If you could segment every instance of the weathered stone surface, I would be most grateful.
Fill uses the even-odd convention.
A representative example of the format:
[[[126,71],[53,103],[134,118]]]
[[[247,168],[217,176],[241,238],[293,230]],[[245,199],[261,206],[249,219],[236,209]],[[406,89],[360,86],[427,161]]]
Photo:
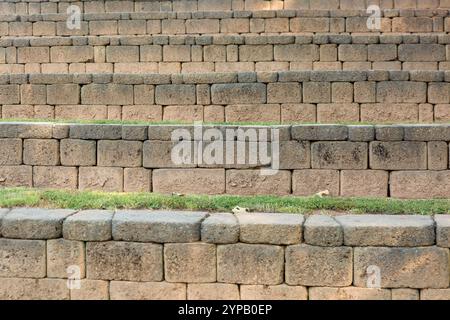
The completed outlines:
[[[109,192],[123,192],[123,169],[115,167],[79,167],[79,190],[93,190]]]
[[[186,282],[191,283],[216,282],[216,247],[214,244],[196,243],[181,243],[179,244],[164,244],[164,260],[165,280],[169,282]]]
[[[382,142],[376,141],[370,143],[369,150],[370,148],[370,167],[373,169],[402,170],[427,169],[427,147],[425,142],[411,142],[407,141],[397,142]]]
[[[391,173],[390,182],[390,195],[394,198],[419,199],[446,198],[450,198],[450,185],[446,182],[450,181],[450,171],[397,171]]]
[[[96,165],[96,142],[92,141],[76,139],[64,139],[60,141],[61,163],[64,166],[91,166]]]
[[[156,86],[155,95],[155,100],[156,104],[163,105],[195,105],[196,101],[195,89],[196,89],[195,85],[171,84],[173,85],[160,85]]]
[[[200,227],[203,220],[206,216],[206,213],[198,212],[175,212],[153,211],[117,211],[113,219],[112,226],[112,232],[114,240],[118,240],[142,242],[155,242],[160,243],[183,242],[194,242],[200,240]]]
[[[109,281],[96,280],[80,279],[80,288],[75,288],[70,290],[70,300],[109,300]]]
[[[423,300],[450,300],[450,289],[422,289],[420,293],[420,299]]]
[[[3,150],[0,154],[0,165],[20,165],[22,162],[22,139],[0,139],[0,150]]]
[[[124,168],[124,192],[146,192],[151,191],[151,171],[144,168]]]
[[[431,217],[425,216],[397,215],[343,215],[335,218],[342,225],[344,232],[344,243],[348,246],[390,246],[409,247],[426,246],[433,245],[435,241],[434,221]]]
[[[0,259],[0,277],[4,278],[7,277],[18,277],[41,278],[45,277],[46,273],[46,245],[45,241],[37,240],[24,240],[0,239],[0,255],[3,259]],[[4,279],[1,280],[0,288],[4,286]]]
[[[306,141],[284,141],[280,143],[279,156],[279,165],[280,169],[299,169],[310,168],[310,143]]]
[[[253,285],[240,285],[241,299],[244,300],[307,300],[308,296],[308,293],[306,288],[302,286],[290,286],[284,284],[280,285],[273,286]]]
[[[211,86],[211,95],[212,103],[221,105],[232,104],[251,104],[266,103],[266,86],[261,83],[239,83],[237,84],[215,84]]]
[[[312,300],[391,300],[391,291],[387,289],[369,288],[347,287],[340,288],[322,287],[315,287],[309,289],[309,299]]]
[[[76,167],[50,166],[33,166],[33,186],[37,188],[43,188],[60,189],[73,190],[77,189],[78,177],[78,171]]]
[[[106,167],[138,167],[142,165],[142,150],[143,146],[142,142],[136,141],[118,141],[102,140],[98,142],[98,151],[97,155],[98,159],[98,165]]]
[[[388,197],[388,186],[389,174],[387,171],[375,170],[341,170],[341,196],[348,197]]]
[[[244,213],[236,215],[239,222],[240,232],[240,241],[246,243],[259,243],[285,245],[300,243],[302,239],[302,227],[304,220],[303,215],[295,214],[260,213]]]
[[[294,195],[301,196],[310,196],[320,192],[328,190],[331,196],[339,196],[339,183],[340,177],[338,170],[320,170],[314,169],[312,170],[295,170],[292,175],[292,190]]]
[[[436,223],[436,242],[438,246],[443,247],[450,248],[450,216],[448,215],[435,215],[434,219]]]
[[[64,219],[76,212],[72,210],[55,209],[57,210],[49,209],[19,208],[11,210],[2,220],[1,230],[2,237],[25,239],[50,239],[62,237],[62,226]]]
[[[353,270],[352,263],[353,258],[352,249],[347,247],[320,247],[305,245],[295,245],[287,247],[286,252],[286,283],[290,285],[321,286],[349,286],[352,282],[352,274]]]
[[[226,189],[228,194],[247,195],[256,194],[265,195],[285,195],[290,194],[291,186],[291,172],[284,170],[280,170],[274,175],[262,175],[260,170],[226,170]]]
[[[0,138],[14,138],[31,139],[29,138],[43,139],[52,138],[53,125],[44,123],[27,123],[17,122],[13,123],[9,122],[0,123]]]
[[[23,160],[24,164],[35,165],[59,165],[59,144],[57,140],[43,139],[26,139],[23,145],[24,148],[23,153]]]
[[[143,147],[143,166],[147,168],[160,168],[183,167],[195,167],[197,164],[197,155],[194,148],[195,144],[191,141],[187,140],[179,141],[161,141],[149,140],[144,142]],[[178,154],[175,150],[181,150]]]
[[[82,211],[68,217],[63,224],[63,238],[70,240],[93,241],[107,241],[111,239],[112,235],[112,227],[111,227],[113,215],[113,211],[101,210],[85,210],[87,211]]]
[[[190,283],[187,287],[187,299],[190,300],[240,300],[239,286],[234,284],[212,283],[203,283],[205,284]]]
[[[115,281],[110,281],[110,296],[111,300],[186,300],[186,284],[182,283],[154,282],[137,282]]]
[[[3,300],[68,300],[70,296],[66,280],[56,279],[31,279],[9,278],[2,278],[0,285],[0,299]]]
[[[0,237],[1,235],[1,231],[2,219],[10,210],[8,209],[0,209]]]
[[[333,217],[322,215],[310,215],[306,220],[304,227],[304,235],[305,243],[310,245],[321,246],[341,246],[343,243],[343,232],[341,227],[337,221]]]
[[[402,103],[426,103],[427,99],[427,84],[423,82],[393,81],[377,82],[377,102]]]
[[[366,169],[368,162],[368,151],[367,144],[363,142],[316,142],[312,144],[312,168],[319,169]]]
[[[113,84],[89,84],[81,87],[81,103],[88,105],[133,105],[133,85]]]
[[[413,289],[392,289],[392,300],[419,300],[419,290]]]
[[[33,183],[32,178],[32,166],[0,166],[0,187],[32,187]]]
[[[149,281],[161,281],[163,278],[163,268],[162,245],[145,243],[119,242],[111,241],[109,242],[88,242],[86,245],[86,275],[87,279],[106,280]]]
[[[122,127],[119,125],[107,125],[85,124],[80,125],[74,124],[76,125],[70,125],[70,137],[74,139],[97,140],[114,140],[121,139],[122,135]]]
[[[67,278],[72,275],[68,272],[68,268],[74,266],[78,267],[80,272],[79,274],[80,278],[84,278],[85,274],[85,247],[84,242],[78,241],[73,241],[62,239],[47,240],[47,277],[54,278]]]
[[[423,124],[421,125],[416,125],[404,126],[404,139],[410,141],[450,141],[450,126],[446,124],[439,124],[429,125]]]
[[[218,213],[216,214],[212,214],[203,221],[201,227],[201,241],[209,243],[226,244],[230,244],[235,243],[239,241],[239,232],[240,228],[237,220],[234,214],[226,213]]]
[[[275,285],[283,282],[284,262],[284,255],[283,248],[279,246],[250,244],[232,244],[228,245],[217,245],[217,281],[228,283]]]
[[[434,247],[402,248],[367,247],[367,248],[354,248],[354,285],[360,287],[367,287],[367,268],[370,266],[377,266],[381,271],[381,288],[447,288],[449,283],[449,254],[448,249]]]
[[[346,140],[348,136],[348,127],[341,125],[293,125],[291,131],[292,139],[302,141],[306,140],[308,141],[312,141],[327,140],[331,141],[336,140]]]

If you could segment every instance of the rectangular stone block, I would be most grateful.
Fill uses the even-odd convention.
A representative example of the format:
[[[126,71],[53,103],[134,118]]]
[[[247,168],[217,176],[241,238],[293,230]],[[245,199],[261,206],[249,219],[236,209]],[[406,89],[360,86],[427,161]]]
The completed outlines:
[[[94,56],[94,51],[92,46],[54,46],[50,48],[50,59],[52,63],[74,63],[89,62],[93,62]]]
[[[332,217],[324,215],[312,215],[308,217],[304,225],[304,239],[306,244],[318,246],[341,246],[343,243],[343,232],[341,227],[339,223]]]
[[[195,105],[196,102],[195,85],[183,85],[176,84],[172,85],[160,85],[156,86],[155,97],[156,104],[163,105]]]
[[[303,85],[303,101],[306,103],[327,103],[331,102],[331,84],[328,82],[305,82]]]
[[[309,289],[309,299],[312,300],[391,300],[391,291],[387,289],[369,288],[347,287],[340,288],[324,287],[314,287]]]
[[[78,241],[73,241],[60,239],[47,240],[47,277],[54,278],[61,278],[63,279],[68,278],[72,275],[67,271],[74,266],[78,267],[80,272],[79,277],[84,279],[85,273],[85,246],[84,242]]]
[[[70,290],[70,300],[109,300],[109,282],[107,281],[82,279],[80,282],[80,288]]]
[[[387,197],[388,195],[389,174],[387,171],[375,170],[342,170],[340,179],[341,183],[340,189],[341,191],[341,196],[348,197]]]
[[[113,300],[186,300],[186,284],[182,283],[154,282],[137,282],[115,281],[110,281],[110,299]]]
[[[348,127],[344,125],[292,125],[291,131],[292,139],[302,141],[302,140],[313,141],[328,140],[326,141],[339,140],[347,140],[348,136]]]
[[[239,222],[240,234],[240,241],[246,243],[259,243],[285,245],[300,243],[302,240],[302,227],[304,220],[303,215],[291,214],[265,213],[241,213],[236,215]]]
[[[3,300],[69,300],[70,296],[69,290],[67,287],[67,281],[59,279],[31,279],[9,278],[3,278],[0,284],[0,299]]]
[[[20,101],[19,85],[0,85],[0,104],[18,104]]]
[[[189,140],[177,141],[164,141],[150,140],[144,142],[143,149],[143,166],[147,168],[160,168],[183,167],[194,167],[198,164],[197,155],[194,148],[196,144]],[[180,149],[179,153],[176,152]]]
[[[33,186],[37,188],[59,189],[72,190],[76,190],[78,183],[78,169],[75,167],[51,166],[33,166]]]
[[[121,141],[99,140],[98,143],[98,150],[97,154],[98,160],[98,165],[106,167],[140,167],[142,164],[142,142],[138,141]]]
[[[447,182],[450,178],[450,171],[432,171],[400,171],[391,173],[390,183],[391,187],[390,186],[391,197],[396,198],[417,199],[450,198],[450,187]]]
[[[78,125],[74,124],[69,126],[70,132],[70,138],[74,139],[93,140],[116,140],[121,139],[122,135],[122,125],[104,125],[86,124],[82,124]]]
[[[393,81],[383,81],[377,83],[377,102],[402,103],[427,103],[427,84],[423,82],[394,81]]]
[[[68,217],[65,220],[63,224],[63,237],[69,240],[92,241],[107,241],[112,239],[112,219],[114,212],[105,210],[87,210],[85,211],[81,211]]]
[[[447,288],[449,283],[449,254],[447,249],[434,247],[404,248],[398,248],[369,247],[365,248],[354,248],[354,285],[360,287],[366,287],[368,279],[367,268],[370,266],[377,266],[381,271],[381,288]]]
[[[428,170],[446,170],[449,166],[449,151],[447,142],[441,141],[432,141],[427,143],[428,165]]]
[[[45,251],[46,245],[45,241],[37,240],[24,240],[0,239],[0,255],[3,259],[0,259],[0,277],[4,278],[11,277],[20,278],[24,277],[35,278],[42,278],[46,276],[46,255]],[[0,288],[5,288],[5,279],[1,280]],[[0,298],[2,295],[0,292]]]
[[[108,242],[87,242],[86,247],[86,275],[88,279],[105,280],[149,281],[162,281],[163,277],[163,266],[162,245],[145,243],[120,242],[110,241]]]
[[[124,168],[124,192],[147,192],[151,191],[151,171],[143,168]]]
[[[49,62],[49,48],[47,47],[19,47],[17,50],[17,62],[20,63],[42,63]]]
[[[182,282],[193,283],[216,282],[216,247],[214,244],[196,243],[181,243],[179,244],[164,244],[164,268],[165,280],[169,282]]]
[[[334,248],[328,247],[318,247],[306,245],[296,245],[292,246],[288,246],[286,250],[286,283],[290,285],[321,286],[337,286],[339,287],[351,285],[352,281],[353,268],[352,264],[353,258],[352,249],[347,247],[338,247]]]
[[[79,167],[79,190],[93,190],[109,192],[123,192],[123,169],[115,167]]]
[[[187,299],[190,300],[239,300],[240,298],[239,289],[238,285],[233,284],[211,283],[204,283],[200,284],[194,283],[189,283],[187,289]]]
[[[245,244],[231,244],[227,245],[217,245],[217,282],[245,284],[277,285],[283,282],[284,262],[284,252],[282,247],[271,245]]]
[[[23,84],[22,84],[20,90],[21,88],[21,100],[20,100],[22,104],[34,104],[32,105],[41,104],[46,104],[47,102],[47,89],[45,85]]]
[[[106,49],[106,62],[139,62],[139,47],[137,46],[124,46],[120,45],[122,46],[107,46]]]
[[[361,142],[316,142],[311,144],[312,168],[319,169],[367,169],[368,161],[368,148],[367,143]]]
[[[429,62],[434,61],[444,61],[446,56],[445,50],[445,46],[438,44],[400,44],[398,47],[398,57],[400,61],[416,62],[421,62],[425,61]]]
[[[292,193],[297,196],[311,196],[319,192],[328,191],[331,196],[339,196],[339,181],[340,179],[338,170],[295,170],[292,175]]]
[[[242,45],[240,46],[239,47],[239,61],[272,61],[273,59],[273,46],[271,45]]]
[[[230,244],[235,243],[239,241],[239,236],[240,228],[237,220],[234,214],[228,213],[216,213],[209,216],[202,222],[201,227],[201,241],[208,243],[226,244]]]
[[[267,86],[267,103],[297,103],[302,102],[302,95],[301,84],[297,83],[269,83]]]
[[[141,242],[171,243],[194,242],[200,240],[200,227],[202,220],[206,217],[206,213],[198,212],[182,212],[146,211],[118,211],[113,218],[112,231],[114,240]]]
[[[56,104],[65,105],[78,104],[80,101],[80,90],[79,85],[75,84],[55,84],[47,86],[47,104]]]
[[[410,247],[429,246],[435,244],[435,237],[434,222],[431,217],[419,216],[397,215],[349,215],[345,216],[335,217],[344,229],[344,244],[348,246],[371,246]]]
[[[22,162],[22,139],[0,139],[0,150],[2,151],[0,154],[0,165],[20,165]]]
[[[81,92],[81,100],[82,104],[93,105],[100,105],[104,104],[109,105],[133,105],[133,85],[113,84],[89,84],[82,87]]]
[[[180,193],[199,194],[221,194],[225,193],[225,169],[158,169],[153,171],[153,192],[170,194],[174,192]]]
[[[302,286],[290,286],[284,284],[280,285],[273,286],[253,285],[240,285],[241,299],[244,300],[307,300],[307,289]]]
[[[425,142],[386,142],[376,141],[369,144],[370,164],[370,168],[374,169],[397,170],[402,170],[427,169],[427,147]]]
[[[87,140],[75,139],[64,139],[60,141],[61,163],[64,166],[91,166],[96,165],[96,142]]]
[[[232,104],[251,104],[266,103],[266,85],[259,83],[238,83],[236,84],[213,84],[211,87],[211,95],[212,103],[221,105]]]
[[[59,144],[58,140],[44,139],[28,139],[24,141],[23,160],[24,164],[35,165],[59,165]]]
[[[435,215],[434,219],[436,223],[436,242],[438,246],[443,247],[450,248],[450,216],[444,215]]]
[[[446,104],[450,103],[450,83],[430,83],[428,86],[428,102],[431,103],[442,103]]]
[[[244,195],[248,195],[256,193],[262,195],[285,195],[290,194],[291,188],[291,175],[290,171],[284,170],[279,170],[276,174],[268,176],[269,175],[262,175],[260,170],[226,170],[226,192],[229,194]]]
[[[0,166],[0,187],[32,187],[32,166]]]

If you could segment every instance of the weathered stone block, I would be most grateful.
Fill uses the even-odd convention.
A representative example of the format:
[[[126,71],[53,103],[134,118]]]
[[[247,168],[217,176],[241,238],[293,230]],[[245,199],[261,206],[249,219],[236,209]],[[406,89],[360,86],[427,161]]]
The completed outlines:
[[[279,170],[275,175],[261,175],[261,170],[226,170],[226,191],[230,194],[247,195],[254,194],[255,192],[261,195],[285,195],[290,194],[291,188],[291,175],[290,171]]]
[[[286,283],[290,285],[323,286],[338,286],[338,287],[351,285],[353,268],[352,263],[353,260],[352,249],[347,247],[338,247],[334,248],[328,247],[318,247],[306,245],[296,245],[287,247],[286,252]]]
[[[398,57],[400,61],[417,62],[421,62],[425,61],[429,62],[434,61],[441,61],[445,60],[445,46],[438,44],[400,44],[398,47]]]
[[[19,277],[42,278],[46,276],[46,270],[45,241],[35,240],[22,240],[0,239],[0,255],[2,258],[0,261],[0,277],[4,278],[9,277]],[[2,279],[2,284],[0,287],[4,287],[4,279]]]
[[[82,87],[81,92],[81,100],[82,104],[93,105],[133,105],[133,85],[115,84],[89,84]]]
[[[291,131],[292,139],[301,141],[303,140],[312,141],[329,140],[327,141],[336,140],[346,140],[348,136],[348,130],[347,126],[341,125],[293,125]]]
[[[348,246],[386,246],[413,247],[434,245],[435,241],[434,220],[430,217],[421,216],[368,215],[348,215],[336,217],[336,218],[343,228],[344,232],[344,243]]]
[[[106,167],[140,167],[142,164],[142,142],[136,141],[118,141],[102,140],[98,142],[98,165]]]
[[[447,142],[441,141],[432,141],[427,143],[428,165],[428,170],[446,170],[449,166],[449,151]]]
[[[395,198],[416,199],[448,198],[450,197],[450,187],[447,182],[450,180],[450,171],[429,171],[400,171],[391,173],[390,186],[391,197]]]
[[[267,86],[267,103],[298,103],[302,102],[302,92],[300,83],[269,83]]]
[[[343,232],[341,227],[337,221],[333,217],[322,215],[312,215],[308,217],[304,225],[304,235],[305,243],[310,245],[321,246],[341,246],[343,243]]]
[[[107,167],[79,167],[79,190],[94,190],[110,192],[119,192],[123,191],[123,168]]]
[[[82,211],[68,217],[63,224],[63,237],[69,240],[92,241],[106,241],[111,239],[112,235],[111,226],[114,212],[105,210],[85,210],[87,211]]]
[[[111,300],[186,300],[186,284],[182,283],[154,282],[136,282],[114,281],[110,281],[110,296]]]
[[[303,85],[303,101],[306,103],[327,103],[331,102],[331,83],[327,82],[305,82]]]
[[[68,210],[58,209],[54,210],[50,209],[24,208],[12,209],[2,220],[1,231],[3,237],[23,239],[50,239],[62,237],[62,226],[64,219],[75,212],[72,210]]]
[[[105,125],[85,124],[80,125],[70,125],[70,138],[74,139],[93,140],[114,140],[121,139],[122,135],[122,125]]]
[[[266,103],[266,85],[259,83],[234,83],[232,84],[213,84],[211,87],[211,93],[212,103],[221,105],[232,104],[251,104]]]
[[[284,253],[282,247],[270,245],[242,244],[232,244],[228,245],[217,245],[217,281],[220,282],[246,284],[256,284],[275,285],[283,282],[284,262]]]
[[[47,90],[46,85],[23,84],[22,84],[20,90],[21,88],[21,100],[20,100],[22,104],[30,104],[34,105],[41,104],[46,104],[47,102]]]
[[[50,166],[33,166],[33,186],[37,188],[45,188],[58,189],[75,190],[77,189],[78,175],[78,171],[76,167]]]
[[[392,300],[419,300],[419,290],[413,289],[392,289]]]
[[[72,275],[68,272],[68,267],[77,266],[80,271],[79,277],[84,279],[85,273],[85,247],[84,242],[78,241],[73,241],[61,239],[47,240],[47,277],[54,278],[67,278]]]
[[[86,275],[88,279],[107,280],[151,281],[161,281],[163,278],[163,267],[162,246],[157,244],[124,242],[119,242],[112,241],[108,242],[88,242],[86,245]]]
[[[9,278],[3,278],[0,287],[0,299],[3,300],[68,300],[70,296],[66,280],[56,279],[31,279]]]
[[[64,139],[60,141],[61,163],[64,166],[91,166],[96,165],[96,142],[92,141],[76,139]]]
[[[241,299],[244,300],[307,300],[308,295],[306,287],[300,286],[290,286],[284,284],[280,285],[273,286],[253,285],[240,285]]]
[[[0,187],[32,187],[33,182],[32,179],[32,166],[0,166]]]
[[[450,289],[422,289],[420,293],[420,299],[423,300],[450,300]]]
[[[309,299],[312,300],[391,300],[391,291],[387,289],[369,288],[347,287],[340,288],[322,287],[315,287],[309,289]]]
[[[427,87],[426,83],[422,82],[393,81],[383,81],[377,83],[377,102],[404,103],[427,103]]]
[[[375,170],[341,170],[341,196],[348,197],[387,197],[388,195],[389,174],[387,171]]]
[[[163,105],[195,105],[196,102],[195,85],[171,84],[173,85],[160,85],[156,86],[155,94],[155,98],[156,104]]]
[[[200,228],[202,220],[206,217],[206,213],[198,212],[175,212],[153,211],[148,212],[144,211],[118,211],[115,215],[113,220],[112,227],[113,239],[118,240],[144,242],[157,242],[161,243],[186,242],[194,242],[200,240]]]
[[[354,248],[354,285],[360,287],[367,287],[367,268],[370,266],[376,266],[380,268],[381,272],[381,284],[382,288],[447,288],[449,283],[449,250],[435,247],[405,248],[399,248],[367,247],[367,248]]]
[[[124,168],[124,192],[146,192],[151,191],[151,171],[143,168]]]
[[[80,288],[74,289],[71,290],[70,295],[70,300],[109,300],[109,282],[100,280],[93,280],[82,279],[80,282]]]
[[[382,142],[376,141],[370,143],[369,147],[370,153],[370,167],[373,169],[402,170],[427,169],[427,146],[425,142],[409,142],[404,141],[400,142]]]
[[[47,86],[47,103],[50,104],[69,105],[78,104],[80,101],[80,88],[78,84],[53,84]]]
[[[94,58],[94,51],[92,46],[55,46],[50,48],[50,59],[52,63],[75,63],[88,62],[92,62]]]
[[[446,215],[435,215],[434,219],[436,223],[436,242],[438,246],[443,247],[450,248],[450,216]]]
[[[18,104],[20,101],[19,85],[0,85],[0,104]]]
[[[216,247],[214,244],[196,243],[182,243],[180,244],[164,244],[164,261],[165,279],[169,282],[186,282],[191,283],[216,282]]]
[[[22,139],[0,139],[0,150],[3,150],[0,154],[0,165],[20,165],[22,162]]]
[[[367,169],[368,157],[367,143],[359,142],[316,142],[312,144],[312,168],[323,169]]]
[[[193,283],[189,283],[187,289],[187,299],[190,300],[239,300],[240,298],[239,289],[238,285],[233,284],[211,283],[205,283],[201,284]]]
[[[260,243],[286,245],[300,243],[302,239],[302,227],[304,220],[303,216],[295,214],[258,213],[244,213],[236,215],[239,222],[240,232],[240,241],[246,243]]]
[[[323,191],[328,190],[331,196],[339,196],[339,181],[340,179],[338,170],[295,170],[292,175],[292,190],[294,195],[301,196],[310,196]]]
[[[239,232],[240,230],[238,222],[234,214],[228,213],[216,213],[218,214],[213,214],[208,217],[202,222],[201,229],[201,240],[208,243],[227,244],[235,243],[239,241]]]
[[[279,158],[280,163],[279,165],[280,169],[299,169],[310,168],[310,143],[307,141],[296,141],[293,140],[289,141],[282,141],[280,144],[279,154],[280,160]]]

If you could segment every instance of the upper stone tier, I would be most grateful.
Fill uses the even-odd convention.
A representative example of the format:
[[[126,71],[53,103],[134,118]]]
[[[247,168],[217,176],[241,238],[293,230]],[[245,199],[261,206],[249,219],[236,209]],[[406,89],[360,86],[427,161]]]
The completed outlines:
[[[122,12],[172,11],[179,12],[210,11],[263,10],[332,10],[337,9],[346,10],[365,9],[371,5],[377,5],[382,9],[450,9],[450,0],[283,0],[176,0],[172,1],[164,0],[125,0],[121,1],[115,0],[37,0],[3,0],[0,4],[0,11],[4,14],[28,14],[51,13],[65,13],[68,6],[72,4],[79,6],[82,12],[89,13]]]

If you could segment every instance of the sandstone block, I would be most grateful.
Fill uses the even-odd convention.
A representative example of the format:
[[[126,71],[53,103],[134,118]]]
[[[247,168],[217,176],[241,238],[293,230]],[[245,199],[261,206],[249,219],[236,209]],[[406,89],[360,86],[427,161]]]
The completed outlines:
[[[0,139],[0,150],[2,150],[2,153],[0,153],[0,165],[20,165],[22,162],[22,139]]]
[[[419,290],[413,289],[392,289],[392,300],[419,300]]]
[[[280,169],[299,169],[310,168],[310,143],[306,141],[296,141],[293,140],[289,141],[281,141],[280,146],[279,153]]]
[[[322,287],[315,287],[309,289],[309,299],[312,300],[391,300],[391,291],[386,289],[369,288],[347,287],[340,288]]]
[[[177,283],[159,282],[137,282],[115,281],[110,281],[110,296],[111,300],[186,300],[186,284],[182,283],[178,284]]]
[[[78,104],[80,101],[80,88],[78,84],[53,84],[47,86],[47,104],[54,104],[67,105]]]
[[[243,213],[237,215],[240,229],[240,241],[246,243],[260,243],[286,245],[300,243],[302,239],[302,227],[304,220],[303,215],[291,214],[261,213]]]
[[[353,268],[352,264],[353,258],[352,249],[347,247],[338,247],[334,248],[328,247],[318,247],[306,245],[295,245],[287,247],[286,252],[286,283],[290,285],[323,286],[346,286],[351,285]]]
[[[0,104],[17,104],[20,102],[20,98],[19,85],[0,85]]]
[[[151,171],[143,168],[124,168],[124,192],[146,192],[151,191]]]
[[[68,271],[69,267],[75,266],[79,267],[80,272],[79,276],[84,279],[85,273],[85,246],[83,242],[79,241],[73,241],[62,239],[47,240],[47,277],[54,278],[60,278],[64,279],[69,277],[72,275]]]
[[[87,210],[85,211],[81,211],[68,217],[63,224],[63,237],[69,240],[92,241],[106,241],[111,239],[112,235],[111,227],[112,219],[114,213],[112,211],[102,210]]]
[[[0,187],[32,187],[33,182],[32,179],[32,166],[0,166]]]
[[[267,86],[267,103],[297,103],[302,102],[302,97],[301,84],[297,83],[269,83]]]
[[[79,190],[95,190],[109,192],[119,192],[123,191],[123,168],[107,167],[79,167]]]
[[[375,170],[342,170],[340,179],[341,183],[341,196],[348,197],[387,197],[388,195],[389,174],[387,171]]]
[[[22,84],[20,89],[21,99],[22,100],[20,100],[22,104],[34,104],[32,105],[41,104],[46,104],[47,102],[47,90],[46,85],[23,84]]]
[[[446,182],[450,177],[450,171],[432,171],[400,171],[391,173],[390,185],[391,197],[398,198],[421,199],[444,198],[448,198],[450,195],[450,188]]]
[[[266,176],[261,174],[261,170],[226,170],[226,189],[228,194],[248,195],[256,193],[262,195],[264,194],[269,195],[285,195],[290,194],[291,188],[291,175],[290,171],[279,170],[275,175]]]
[[[319,169],[366,169],[368,162],[368,155],[367,144],[362,142],[316,142],[312,144],[312,167]]]
[[[107,46],[106,49],[106,62],[138,62],[139,60],[139,47],[137,46],[124,46],[120,45],[122,46]]]
[[[45,241],[35,240],[24,240],[0,239],[0,254],[2,258],[0,261],[0,275],[2,278],[11,277],[19,277],[42,278],[46,275]],[[0,288],[4,286],[3,278]]]
[[[212,244],[198,243],[181,243],[179,244],[164,244],[164,261],[165,279],[169,282],[186,282],[191,283],[216,282],[216,246]]]
[[[381,142],[375,141],[377,142],[371,142],[369,146],[370,156],[370,167],[373,169],[401,170],[427,169],[427,147],[425,142]]]
[[[423,300],[450,300],[450,289],[422,289],[420,293],[420,299]]]
[[[449,152],[447,143],[443,141],[433,141],[427,143],[428,165],[428,170],[447,170],[449,163]]]
[[[434,219],[436,223],[436,241],[438,246],[443,247],[449,248],[450,246],[450,216],[444,215],[435,215]]]
[[[55,46],[50,48],[50,59],[52,63],[75,63],[88,62],[92,62],[94,58],[94,51],[92,46]]]
[[[420,62],[427,61],[427,62],[434,61],[441,61],[445,60],[445,46],[438,44],[400,44],[398,47],[398,57],[400,61],[416,62],[416,61]]]
[[[238,222],[236,218],[233,214],[227,213],[218,213],[216,214],[212,214],[205,219],[202,223],[201,228],[201,240],[208,243],[227,244],[235,243],[239,241],[239,232],[240,230]]]
[[[307,103],[327,103],[331,102],[331,84],[328,82],[305,82],[303,85],[303,101]]]
[[[217,278],[218,282],[246,284],[252,284],[275,285],[283,282],[284,262],[284,255],[282,247],[270,245],[244,244],[232,244],[228,245],[217,245]]]
[[[280,285],[273,286],[253,285],[240,285],[241,293],[241,299],[244,300],[307,300],[307,289],[302,286],[290,286],[284,284]]]
[[[60,189],[73,190],[77,189],[78,176],[78,172],[77,168],[73,167],[53,166],[33,166],[33,186],[37,188],[43,188]]]
[[[70,300],[109,300],[109,282],[100,280],[93,280],[82,279],[80,282],[80,289],[72,289],[70,292]]]
[[[310,62],[319,60],[319,48],[317,45],[307,44],[290,44],[286,45],[274,45],[274,60],[277,61],[300,62]]]
[[[190,300],[239,300],[240,298],[239,289],[238,285],[233,284],[211,283],[205,283],[201,284],[193,283],[189,283],[187,289],[187,299]]]
[[[430,83],[428,87],[428,102],[431,103],[450,103],[450,84],[448,83]]]
[[[195,85],[188,85],[175,84],[171,85],[160,85],[156,86],[155,97],[156,104],[163,105],[195,105],[196,102]]]
[[[96,142],[92,141],[76,139],[64,139],[60,141],[61,161],[62,166],[91,166],[96,165]]]
[[[0,299],[3,300],[68,300],[70,295],[66,280],[56,279],[31,279],[9,278],[3,278],[0,287]]]
[[[98,142],[98,151],[97,155],[98,159],[98,165],[106,167],[140,167],[142,164],[142,142],[136,141],[120,141],[102,140]]]
[[[377,83],[377,102],[400,103],[427,103],[427,87],[426,83],[422,82],[393,81],[383,81]]]
[[[158,244],[123,242],[108,241],[110,242],[88,242],[86,245],[86,275],[88,279],[105,280],[153,281],[161,281],[163,278],[163,267],[162,246]]]
[[[85,124],[80,125],[70,125],[70,138],[74,139],[93,140],[114,140],[121,139],[122,135],[122,125],[105,125]]]
[[[312,215],[307,218],[304,227],[304,235],[305,243],[310,245],[321,246],[341,246],[343,243],[343,232],[341,227],[337,221],[333,217],[322,215]]]
[[[93,105],[133,105],[133,85],[115,84],[89,84],[82,87],[81,92],[81,100],[82,104]]]
[[[339,171],[335,170],[295,170],[292,175],[292,190],[294,195],[301,196],[310,196],[322,191],[328,190],[331,196],[339,196]]]
[[[211,93],[212,103],[221,105],[232,104],[251,104],[266,103],[266,85],[259,83],[240,83],[234,84],[213,84],[211,87]]]
[[[118,211],[113,218],[112,228],[113,238],[117,240],[141,242],[155,242],[160,243],[181,242],[194,242],[200,240],[200,228],[202,220],[205,218],[206,214],[201,212],[175,212],[153,211]]]
[[[301,141],[303,140],[312,141],[329,140],[327,141],[336,140],[346,140],[348,136],[348,130],[347,126],[339,125],[293,125],[291,131],[292,139]]]

